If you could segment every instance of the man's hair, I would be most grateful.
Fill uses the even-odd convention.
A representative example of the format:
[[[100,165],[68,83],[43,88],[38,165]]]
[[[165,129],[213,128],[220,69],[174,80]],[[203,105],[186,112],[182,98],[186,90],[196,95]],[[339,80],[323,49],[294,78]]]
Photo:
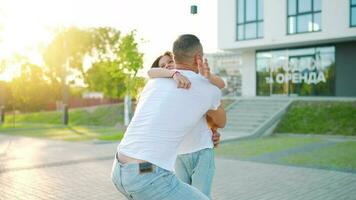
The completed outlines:
[[[170,51],[166,51],[163,55],[158,56],[153,63],[152,62],[151,68],[160,68],[159,63],[160,59],[165,56],[168,56],[172,58],[173,60],[173,55]]]
[[[190,34],[185,34],[180,36],[179,36],[175,41],[173,45],[173,50],[174,58],[176,62],[184,62],[189,61],[194,57],[196,53],[203,53],[203,49],[201,44],[199,38],[194,35]]]

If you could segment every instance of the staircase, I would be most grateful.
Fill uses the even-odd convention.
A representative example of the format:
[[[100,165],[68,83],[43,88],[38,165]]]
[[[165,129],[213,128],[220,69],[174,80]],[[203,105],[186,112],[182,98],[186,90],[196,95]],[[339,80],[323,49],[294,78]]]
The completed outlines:
[[[221,131],[222,135],[222,141],[233,140],[248,137],[260,136],[275,126],[285,112],[292,100],[285,98],[261,98],[258,97],[254,98],[245,98],[237,100],[226,108],[227,114],[227,123],[224,129]]]

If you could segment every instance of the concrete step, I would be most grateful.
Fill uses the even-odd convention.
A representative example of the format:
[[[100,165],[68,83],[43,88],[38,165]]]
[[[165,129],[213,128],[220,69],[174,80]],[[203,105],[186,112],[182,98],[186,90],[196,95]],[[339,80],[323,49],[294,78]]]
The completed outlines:
[[[223,129],[226,131],[239,131],[252,133],[255,129],[254,127],[227,127]]]
[[[231,120],[227,122],[226,126],[230,125],[231,124],[242,126],[254,126],[262,123],[266,120],[262,121],[256,121],[258,122],[254,121],[248,121],[250,122],[245,121],[241,121],[243,120],[239,121],[240,120],[232,121]]]
[[[248,109],[237,109],[232,111],[235,113],[258,113],[267,114],[276,112],[278,109],[271,110],[267,110],[259,109],[258,110],[255,108],[250,108]],[[231,114],[233,114],[232,112]]]
[[[250,135],[261,131],[259,130],[265,127],[270,125],[265,123],[271,123],[267,120],[274,119],[277,113],[288,104],[289,100],[285,100],[265,99],[251,98],[253,99],[242,99],[235,103],[228,109],[227,114],[227,124],[223,131],[227,133],[229,138],[239,137],[242,135]]]
[[[226,128],[229,127],[257,127],[262,123],[244,123],[238,122],[240,123],[235,123],[231,122],[233,123],[228,123],[226,124]]]
[[[283,104],[257,104],[259,105],[253,104],[248,104],[240,103],[242,104],[237,104],[230,108],[235,109],[244,107],[249,108],[260,108],[264,109],[273,108],[277,108],[281,105],[285,105]]]
[[[230,114],[232,113],[227,113],[228,115],[228,119],[235,118],[253,118],[251,119],[260,118],[266,118],[270,116],[266,113],[234,113]]]

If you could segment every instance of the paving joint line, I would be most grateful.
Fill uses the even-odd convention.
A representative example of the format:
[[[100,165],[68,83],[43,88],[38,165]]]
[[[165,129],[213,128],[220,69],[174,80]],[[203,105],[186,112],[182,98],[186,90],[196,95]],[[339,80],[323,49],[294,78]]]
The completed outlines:
[[[83,163],[99,161],[104,161],[114,159],[114,156],[105,156],[103,157],[86,158],[84,159],[72,160],[60,162],[56,162],[40,164],[31,166],[23,167],[5,168],[0,168],[0,174],[3,174],[8,172],[19,171],[30,170],[44,168],[58,167],[62,166],[79,164]]]

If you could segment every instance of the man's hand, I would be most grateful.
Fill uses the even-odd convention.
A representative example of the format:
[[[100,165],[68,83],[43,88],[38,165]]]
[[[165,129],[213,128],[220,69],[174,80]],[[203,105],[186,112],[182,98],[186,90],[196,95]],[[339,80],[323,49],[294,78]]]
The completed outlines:
[[[218,133],[216,129],[211,129],[213,133],[212,136],[212,140],[215,148],[219,146],[218,145],[220,144],[220,135],[221,137],[220,133]]]
[[[208,79],[210,79],[210,69],[208,65],[208,61],[205,57],[204,62],[198,62],[198,67],[199,73],[203,76]]]
[[[184,76],[178,72],[179,73],[174,73],[173,77],[172,78],[176,81],[177,85],[178,88],[189,89],[191,87],[191,83],[188,78]]]

